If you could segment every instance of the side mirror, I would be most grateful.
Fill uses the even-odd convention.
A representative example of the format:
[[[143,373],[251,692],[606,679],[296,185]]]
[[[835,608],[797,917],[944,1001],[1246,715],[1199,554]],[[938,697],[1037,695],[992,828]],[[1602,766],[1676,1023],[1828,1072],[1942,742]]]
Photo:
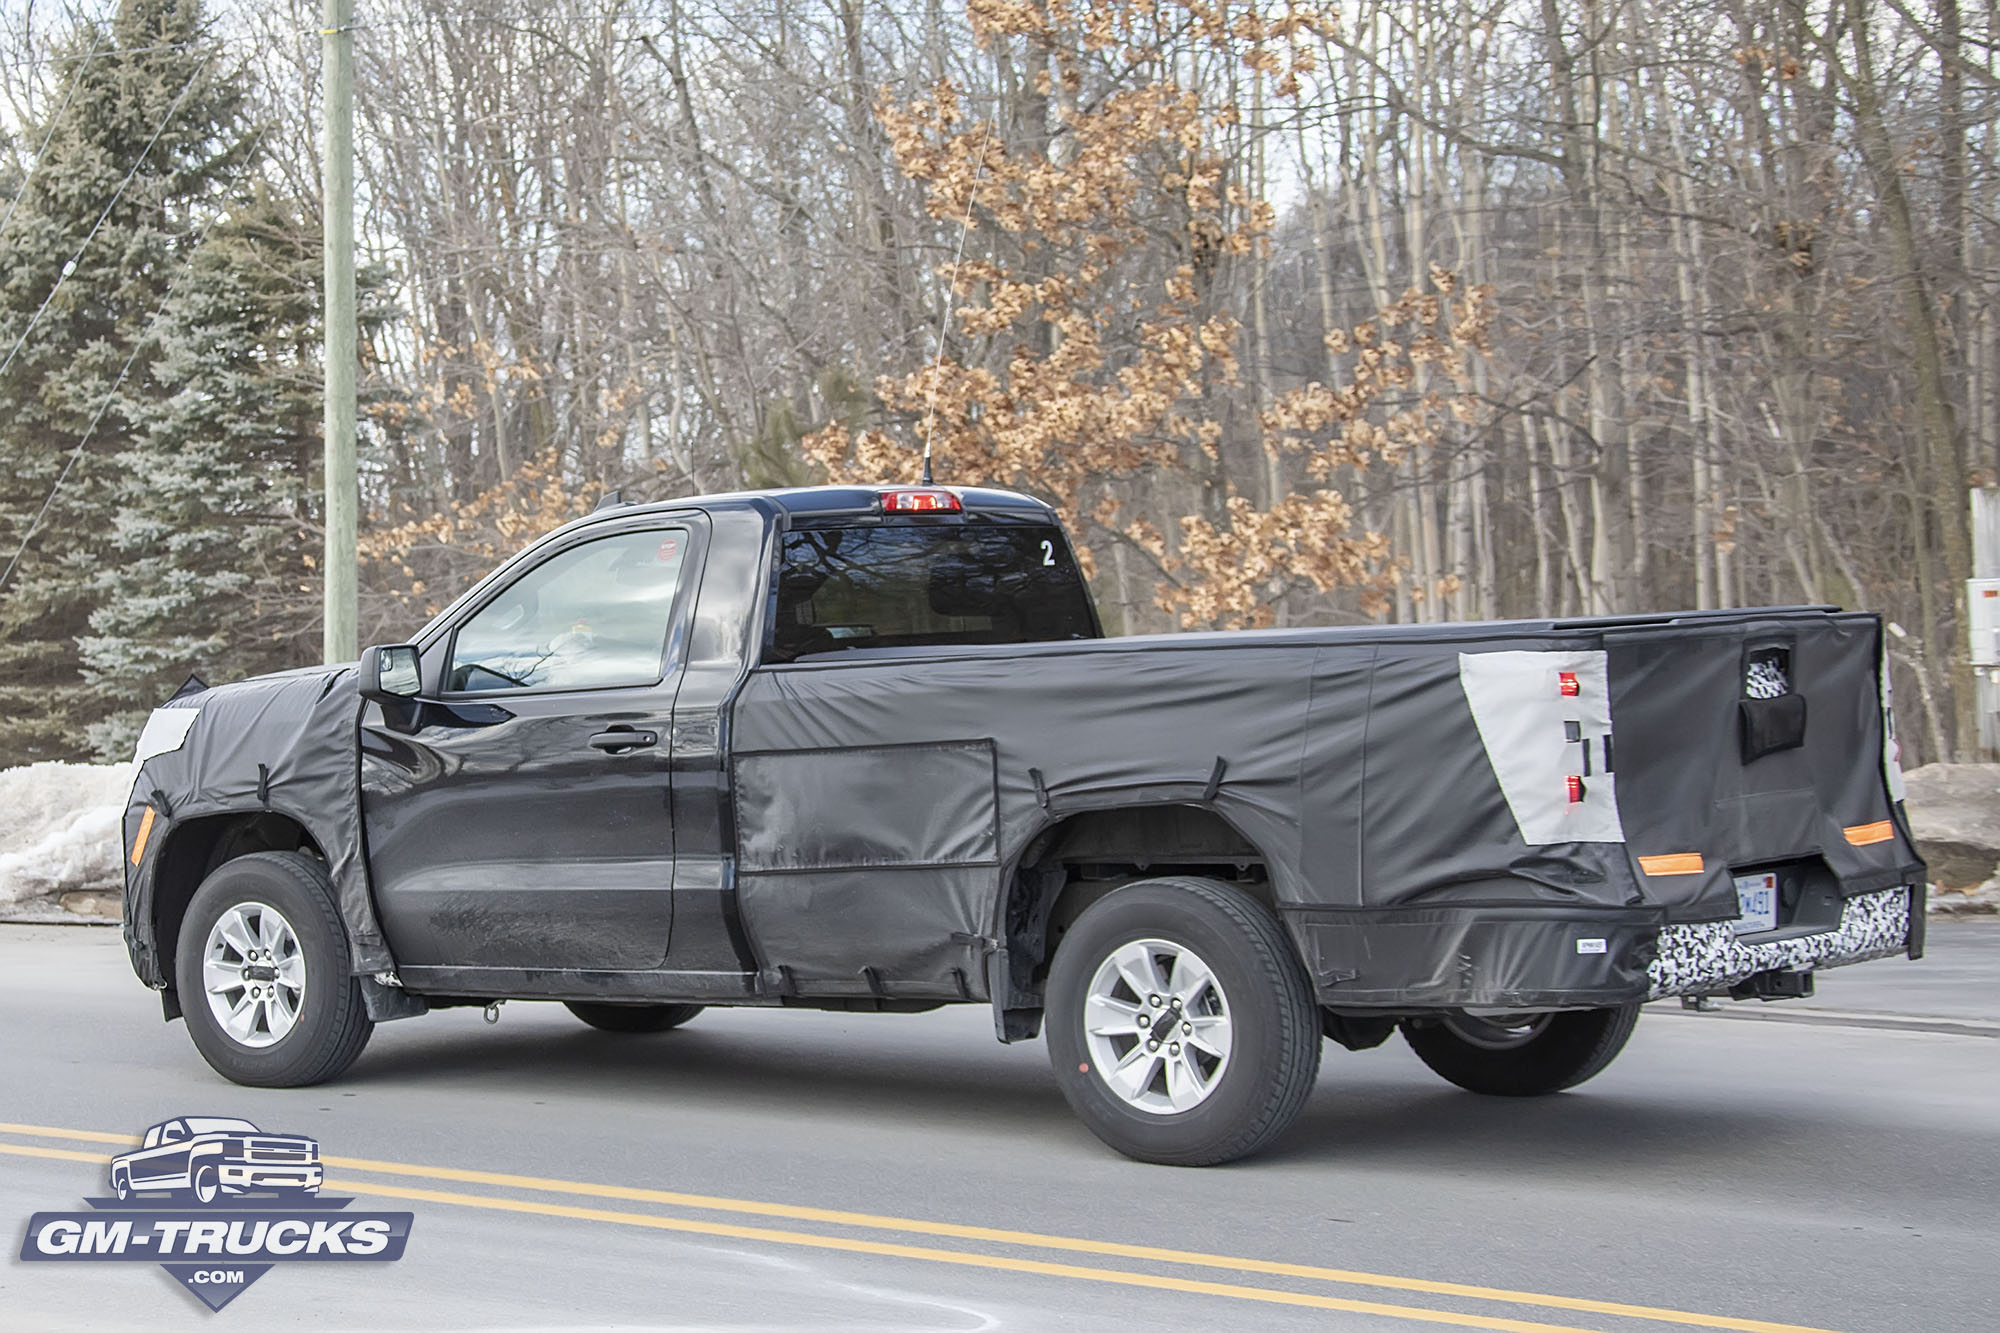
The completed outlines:
[[[364,650],[358,664],[359,677],[358,688],[362,697],[379,704],[399,704],[416,698],[421,691],[419,650],[413,643],[387,646],[372,646]]]

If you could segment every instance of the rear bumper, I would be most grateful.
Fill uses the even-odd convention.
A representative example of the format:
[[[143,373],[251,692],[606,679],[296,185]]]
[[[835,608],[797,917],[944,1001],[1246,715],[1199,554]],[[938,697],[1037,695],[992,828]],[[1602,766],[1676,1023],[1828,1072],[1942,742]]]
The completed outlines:
[[[1607,1007],[1666,997],[1720,994],[1760,973],[1809,971],[1921,951],[1922,889],[1914,890],[1918,912],[1911,914],[1912,890],[1900,885],[1847,898],[1834,928],[1766,942],[1739,938],[1728,921],[1665,925],[1657,908],[1618,909],[1499,905],[1350,912],[1303,909],[1284,914],[1313,980],[1317,1003],[1332,1010],[1417,1013],[1470,1009],[1525,1012]]]
[[[1350,911],[1302,910],[1286,913],[1322,1006],[1334,1009],[1419,1013],[1471,1008],[1536,1012],[1553,1009],[1610,1007],[1643,999],[1664,910],[1657,907],[1612,908],[1526,903]]]
[[[1648,968],[1648,999],[1721,993],[1763,972],[1815,970],[1919,951],[1921,940],[1912,940],[1912,889],[1900,886],[1846,899],[1839,924],[1833,930],[1768,942],[1745,942],[1736,935],[1729,921],[1670,925],[1660,930],[1657,954]]]

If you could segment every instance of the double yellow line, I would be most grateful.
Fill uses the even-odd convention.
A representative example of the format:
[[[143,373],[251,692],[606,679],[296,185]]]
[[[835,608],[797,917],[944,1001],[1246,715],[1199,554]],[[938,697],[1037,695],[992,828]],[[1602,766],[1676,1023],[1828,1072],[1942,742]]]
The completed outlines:
[[[327,1167],[379,1175],[812,1223],[858,1231],[975,1242],[989,1246],[1061,1252],[1351,1287],[1374,1288],[1506,1305],[1538,1307],[1740,1333],[1831,1333],[1818,1328],[1607,1301],[1039,1233],[677,1192],[377,1160],[324,1156]],[[1579,1333],[1578,1327],[1297,1291],[882,1240],[386,1183],[378,1180],[328,1179],[326,1188],[418,1201],[980,1268],[1515,1333]],[[23,1137],[131,1146],[133,1136],[0,1122],[0,1133]],[[102,1163],[110,1155],[0,1142],[0,1154]]]

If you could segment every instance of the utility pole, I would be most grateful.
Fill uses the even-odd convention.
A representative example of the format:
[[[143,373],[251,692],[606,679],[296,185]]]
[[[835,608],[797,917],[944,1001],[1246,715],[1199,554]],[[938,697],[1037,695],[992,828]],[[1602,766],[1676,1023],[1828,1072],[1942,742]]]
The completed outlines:
[[[356,444],[358,355],[353,225],[353,123],[352,0],[323,0],[322,46],[324,117],[323,169],[325,545],[323,555],[324,660],[329,663],[349,661],[358,656],[357,564],[358,490]]]

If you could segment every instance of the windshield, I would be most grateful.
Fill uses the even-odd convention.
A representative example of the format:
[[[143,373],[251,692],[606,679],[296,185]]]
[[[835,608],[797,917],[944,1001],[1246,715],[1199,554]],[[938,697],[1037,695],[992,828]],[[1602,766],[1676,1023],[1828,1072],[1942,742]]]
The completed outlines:
[[[183,1120],[192,1134],[200,1134],[220,1132],[259,1132],[254,1124],[245,1120],[228,1118],[202,1117],[190,1117]]]
[[[816,528],[792,531],[785,538],[777,592],[777,609],[766,660],[787,662],[806,655],[862,648],[993,644],[1097,638],[1087,591],[1060,528],[1045,524],[999,525],[951,523]]]

